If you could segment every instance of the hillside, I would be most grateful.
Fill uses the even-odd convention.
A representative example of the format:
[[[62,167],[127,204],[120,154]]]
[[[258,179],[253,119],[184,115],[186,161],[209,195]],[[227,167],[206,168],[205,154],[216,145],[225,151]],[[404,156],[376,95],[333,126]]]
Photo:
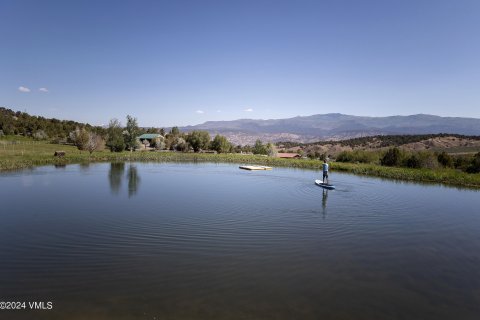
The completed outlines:
[[[21,135],[25,137],[36,137],[41,140],[44,139],[65,139],[71,131],[75,130],[76,127],[84,127],[90,130],[94,130],[98,132],[103,132],[102,127],[95,127],[88,124],[81,123],[71,120],[60,120],[53,118],[46,118],[39,116],[34,116],[24,112],[18,111],[14,111],[8,108],[0,107],[0,136],[5,135]]]
[[[256,120],[244,119],[229,121],[209,121],[199,125],[179,128],[183,131],[202,130],[209,131],[212,135],[217,134],[225,135],[232,143],[244,145],[254,143],[256,139],[273,142],[290,141],[307,143],[323,140],[341,140],[367,136],[384,135],[438,134],[443,133],[469,135],[480,135],[480,119],[471,118],[445,117],[421,114],[406,116],[374,117],[365,117],[331,113],[285,119]]]
[[[398,147],[407,151],[422,151],[427,150],[436,152],[440,152],[444,151],[451,154],[471,154],[480,152],[480,136],[472,136],[441,134],[430,134],[428,135],[400,135],[374,136],[335,141],[322,141],[306,144],[291,142],[280,142],[276,145],[280,150],[284,150],[288,152],[296,152],[300,149],[307,153],[311,151],[317,152],[321,154],[325,153],[334,156],[343,151],[366,150],[364,151],[385,150],[391,147]]]

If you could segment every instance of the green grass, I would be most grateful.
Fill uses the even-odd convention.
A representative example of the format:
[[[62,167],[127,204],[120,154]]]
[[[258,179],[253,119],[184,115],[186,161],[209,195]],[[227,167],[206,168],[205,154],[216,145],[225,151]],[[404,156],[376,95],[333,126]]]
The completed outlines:
[[[397,180],[437,183],[467,187],[480,188],[480,174],[470,174],[453,169],[444,168],[438,169],[415,169],[409,168],[387,167],[378,165],[368,164],[335,163],[333,162],[332,167],[333,170],[343,171],[361,175],[365,175],[374,176]]]
[[[1,145],[2,141],[13,142],[13,141],[18,142],[26,142],[33,143],[37,142],[31,139],[33,138],[23,136],[15,135],[6,135],[4,136],[0,136],[0,143]]]
[[[80,151],[74,146],[61,145],[25,140],[12,144],[12,138],[8,141],[1,139],[0,144],[0,171],[13,170],[51,164],[65,164],[93,162],[135,161],[148,162],[212,162],[266,165],[276,167],[287,167],[320,170],[323,163],[318,160],[296,159],[282,159],[263,156],[232,154],[203,154],[168,152],[130,152],[114,153],[107,151],[95,152],[91,155],[85,151]],[[382,177],[390,179],[437,183],[469,187],[480,188],[480,174],[469,174],[452,169],[415,169],[388,167],[372,164],[362,164],[331,162],[331,171],[340,171],[363,175]],[[52,155],[58,150],[62,150],[66,152],[65,158],[56,158]]]

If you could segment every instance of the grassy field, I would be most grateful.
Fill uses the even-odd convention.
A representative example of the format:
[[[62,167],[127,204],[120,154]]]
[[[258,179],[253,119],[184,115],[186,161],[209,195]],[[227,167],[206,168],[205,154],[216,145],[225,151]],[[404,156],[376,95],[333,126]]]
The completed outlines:
[[[232,154],[203,154],[168,152],[132,152],[113,153],[109,151],[94,152],[91,156],[87,151],[79,151],[75,146],[60,145],[28,140],[14,141],[3,139],[0,142],[0,171],[13,170],[49,164],[65,164],[93,162],[134,161],[157,162],[216,162],[265,165],[277,167],[288,167],[321,170],[322,162],[318,160],[296,159],[282,159],[263,156]],[[331,171],[342,171],[362,175],[366,175],[401,180],[439,183],[460,186],[480,188],[480,174],[469,174],[452,169],[415,169],[388,167],[371,164],[331,162]],[[53,156],[54,152],[60,150],[65,151],[67,155],[63,158],[57,158]]]

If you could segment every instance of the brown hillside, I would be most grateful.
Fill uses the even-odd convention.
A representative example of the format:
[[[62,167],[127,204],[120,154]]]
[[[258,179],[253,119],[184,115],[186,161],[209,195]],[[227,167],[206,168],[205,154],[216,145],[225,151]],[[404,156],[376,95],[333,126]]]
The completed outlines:
[[[480,140],[466,138],[462,138],[450,136],[438,137],[422,140],[418,142],[410,143],[399,146],[401,148],[408,151],[419,151],[428,150],[438,152],[444,151],[452,154],[475,153],[480,152]],[[367,151],[380,150],[386,150],[394,145],[385,146],[381,138],[373,138],[372,140],[359,146],[352,147],[347,145],[343,145],[341,141],[337,142],[326,143],[306,146],[302,148],[305,152],[313,150],[323,154],[325,153],[334,157],[343,151],[363,150]],[[292,147],[285,150],[288,152],[297,152],[299,147]]]

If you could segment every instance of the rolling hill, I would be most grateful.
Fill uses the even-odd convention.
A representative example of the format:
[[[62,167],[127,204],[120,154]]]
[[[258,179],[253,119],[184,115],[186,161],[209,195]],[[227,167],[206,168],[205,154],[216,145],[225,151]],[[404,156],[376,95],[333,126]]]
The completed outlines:
[[[288,141],[307,143],[322,140],[340,140],[366,136],[379,135],[431,134],[442,133],[469,135],[480,135],[480,119],[455,117],[444,117],[422,114],[403,116],[375,117],[355,116],[336,113],[320,114],[309,116],[301,116],[285,119],[256,120],[250,119],[244,119],[229,121],[209,121],[199,125],[182,127],[180,131],[207,130],[213,135],[222,134],[235,144],[252,144],[258,139],[271,142]]]

